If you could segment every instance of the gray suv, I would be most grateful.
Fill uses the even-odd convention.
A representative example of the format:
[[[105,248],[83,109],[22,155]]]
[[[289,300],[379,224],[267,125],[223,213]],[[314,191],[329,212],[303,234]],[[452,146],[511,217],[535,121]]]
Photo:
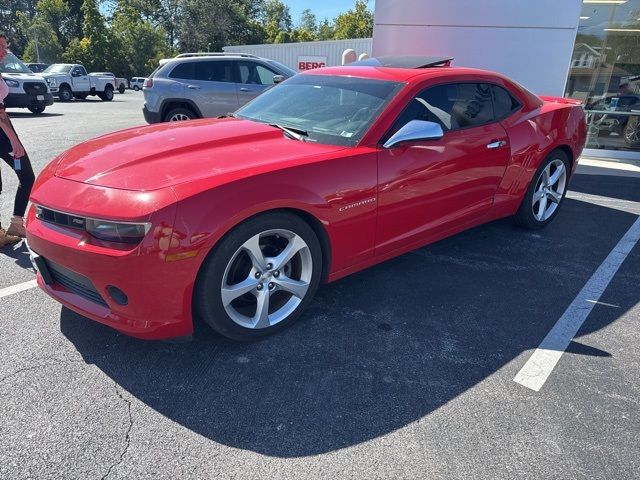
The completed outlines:
[[[182,54],[161,64],[146,80],[143,90],[145,101],[143,112],[146,122],[152,123],[187,120],[198,118],[219,116],[234,111],[277,83],[296,74],[293,70],[275,61],[247,54],[227,53],[223,54]]]

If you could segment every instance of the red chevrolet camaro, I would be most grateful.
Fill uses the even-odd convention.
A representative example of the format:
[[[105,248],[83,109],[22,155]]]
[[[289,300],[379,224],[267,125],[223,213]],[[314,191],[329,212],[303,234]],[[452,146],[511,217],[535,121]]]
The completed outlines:
[[[477,225],[503,217],[512,217],[522,226],[535,229],[547,225],[558,212],[585,141],[584,113],[578,102],[561,98],[539,97],[499,73],[450,66],[447,59],[379,58],[347,66],[314,70],[296,76],[271,89],[228,117],[133,128],[86,141],[59,156],[40,174],[32,193],[26,234],[41,288],[55,299],[80,314],[139,338],[156,339],[192,335],[194,318],[201,318],[221,334],[237,340],[256,339],[291,325],[310,301],[321,281],[331,281]]]

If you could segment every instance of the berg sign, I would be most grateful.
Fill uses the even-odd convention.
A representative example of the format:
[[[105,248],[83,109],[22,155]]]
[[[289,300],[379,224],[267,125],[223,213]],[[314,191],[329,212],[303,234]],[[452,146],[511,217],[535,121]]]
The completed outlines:
[[[311,70],[312,69],[325,67],[327,62],[327,56],[298,56],[298,70],[301,71]]]

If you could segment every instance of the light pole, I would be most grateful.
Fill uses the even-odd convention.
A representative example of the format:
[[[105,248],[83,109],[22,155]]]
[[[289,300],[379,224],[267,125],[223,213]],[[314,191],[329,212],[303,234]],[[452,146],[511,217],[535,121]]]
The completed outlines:
[[[210,53],[211,44],[209,41],[207,49],[207,53]]]

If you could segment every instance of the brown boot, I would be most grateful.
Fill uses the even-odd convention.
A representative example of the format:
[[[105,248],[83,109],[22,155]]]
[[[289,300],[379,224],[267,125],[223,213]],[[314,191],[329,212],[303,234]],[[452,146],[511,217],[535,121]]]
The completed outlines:
[[[21,217],[13,216],[11,220],[9,228],[7,230],[7,235],[19,237],[24,238],[26,237],[26,233],[23,218]]]
[[[17,243],[21,240],[19,237],[7,234],[4,229],[0,228],[0,248],[5,246],[12,245]]]

